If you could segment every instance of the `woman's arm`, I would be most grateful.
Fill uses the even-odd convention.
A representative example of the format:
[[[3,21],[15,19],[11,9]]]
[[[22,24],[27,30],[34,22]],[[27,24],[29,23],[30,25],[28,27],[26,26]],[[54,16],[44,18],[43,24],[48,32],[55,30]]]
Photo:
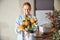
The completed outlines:
[[[21,21],[22,17],[21,16],[17,16],[19,17],[16,19],[16,26],[15,24],[16,28],[15,26],[15,32],[18,33],[21,31],[19,29],[18,31],[18,26],[22,23],[22,19]]]

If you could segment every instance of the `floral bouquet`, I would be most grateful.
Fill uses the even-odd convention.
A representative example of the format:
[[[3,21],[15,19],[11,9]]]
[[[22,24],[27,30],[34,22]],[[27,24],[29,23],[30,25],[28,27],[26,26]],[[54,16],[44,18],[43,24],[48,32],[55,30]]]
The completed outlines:
[[[37,21],[35,18],[28,18],[28,16],[26,14],[25,17],[23,21],[22,25],[19,26],[18,29],[23,31],[24,30],[28,32],[32,32],[32,34],[35,30],[33,29],[37,28],[36,20]]]

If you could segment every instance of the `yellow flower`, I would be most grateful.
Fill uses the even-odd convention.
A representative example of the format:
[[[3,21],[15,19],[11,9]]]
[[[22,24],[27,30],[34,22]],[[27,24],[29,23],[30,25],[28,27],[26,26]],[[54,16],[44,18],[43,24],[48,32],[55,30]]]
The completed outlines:
[[[29,20],[24,20],[23,24],[26,26],[30,25],[30,24]]]
[[[30,18],[30,21],[32,24],[35,23],[36,20],[34,18]]]
[[[18,30],[24,30],[26,28],[22,25],[21,24],[18,28]]]

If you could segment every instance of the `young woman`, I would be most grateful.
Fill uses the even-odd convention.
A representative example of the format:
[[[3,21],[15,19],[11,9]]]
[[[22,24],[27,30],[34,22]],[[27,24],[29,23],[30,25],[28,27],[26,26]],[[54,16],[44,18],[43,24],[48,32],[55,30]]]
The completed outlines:
[[[34,32],[30,33],[29,34],[29,38],[28,36],[26,37],[25,33],[28,33],[28,32],[25,31],[23,32],[19,30],[18,32],[18,26],[21,25],[24,19],[25,15],[27,15],[29,19],[30,18],[34,18],[37,19],[32,15],[30,14],[31,10],[31,6],[29,2],[25,2],[23,5],[23,12],[25,13],[21,13],[18,17],[16,21],[16,28],[17,36],[17,40],[34,40],[34,33],[32,33]]]

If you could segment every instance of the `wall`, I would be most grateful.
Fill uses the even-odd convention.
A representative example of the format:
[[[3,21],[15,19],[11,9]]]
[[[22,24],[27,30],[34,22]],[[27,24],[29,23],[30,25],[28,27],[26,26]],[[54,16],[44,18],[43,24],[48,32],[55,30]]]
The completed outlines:
[[[14,28],[15,30],[15,23],[16,17],[21,13],[19,12],[23,12],[19,9],[21,9],[21,5],[26,1],[28,0],[0,0],[0,40],[16,40],[16,36],[15,32]],[[29,2],[33,5],[32,8],[34,8],[33,2],[35,2],[33,0],[29,0]],[[35,10],[31,9],[33,10],[32,13],[35,13],[33,11]]]
[[[60,0],[54,0],[54,5],[55,9],[59,11],[60,9]]]

